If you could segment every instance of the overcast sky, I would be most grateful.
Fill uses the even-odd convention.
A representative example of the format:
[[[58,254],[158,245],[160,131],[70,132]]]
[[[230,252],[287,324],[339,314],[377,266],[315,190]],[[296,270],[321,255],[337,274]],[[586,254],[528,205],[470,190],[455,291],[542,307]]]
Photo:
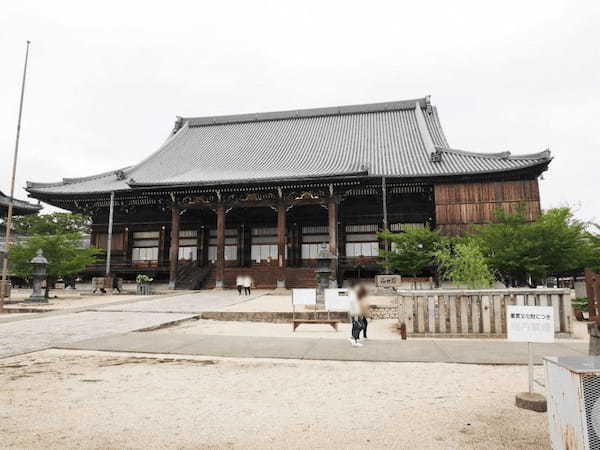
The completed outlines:
[[[0,11],[0,189],[8,194],[25,40],[32,40],[17,181],[17,196],[24,198],[25,180],[52,181],[102,172],[134,164],[156,149],[171,131],[176,115],[199,116],[399,100],[432,95],[451,147],[473,151],[529,153],[550,148],[555,158],[540,184],[543,208],[573,204],[580,218],[600,220],[600,1],[404,1],[384,2],[316,1],[130,2],[125,0],[96,2],[32,1],[1,2]]]

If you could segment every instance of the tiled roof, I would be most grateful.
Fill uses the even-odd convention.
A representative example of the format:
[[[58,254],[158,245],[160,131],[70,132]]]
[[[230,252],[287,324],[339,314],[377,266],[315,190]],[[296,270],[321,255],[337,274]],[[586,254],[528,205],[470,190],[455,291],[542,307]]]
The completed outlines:
[[[39,212],[42,208],[41,206],[23,201],[22,200],[14,199],[13,210],[13,215],[24,215],[35,214]],[[10,201],[10,197],[5,195],[0,190],[0,214],[4,215],[8,209]]]
[[[127,190],[133,187],[185,185],[231,184],[359,175],[378,177],[429,177],[510,171],[548,163],[550,156],[548,152],[521,157],[499,154],[472,153],[450,149],[441,126],[436,108],[426,98],[395,102],[278,112],[209,117],[178,118],[172,134],[156,152],[137,165],[85,178],[67,179],[57,183],[28,183],[29,193],[72,194]]]

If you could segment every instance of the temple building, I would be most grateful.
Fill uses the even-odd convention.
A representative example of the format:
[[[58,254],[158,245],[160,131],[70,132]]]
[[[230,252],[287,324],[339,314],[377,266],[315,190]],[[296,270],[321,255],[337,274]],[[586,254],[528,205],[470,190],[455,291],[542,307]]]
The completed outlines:
[[[10,197],[5,195],[0,190],[0,219],[4,220],[0,224],[0,268],[4,257],[6,230],[4,223],[8,212],[10,201]],[[14,199],[13,206],[13,216],[20,216],[36,214],[43,208],[39,205],[33,204],[22,200]],[[12,242],[15,237],[13,234],[11,241]]]
[[[436,226],[449,234],[461,234],[471,226],[492,220],[496,209],[512,210],[518,205],[524,205],[528,221],[540,214],[538,179],[552,161],[549,151],[524,155],[468,152],[448,145],[435,107],[427,97],[405,101],[278,112],[209,117],[179,117],[165,142],[155,152],[136,165],[96,175],[50,183],[29,182],[26,187],[31,197],[70,211],[93,216],[92,245],[106,250],[111,229],[111,272],[130,278],[141,272],[167,280],[177,288],[233,287],[237,274],[250,274],[258,287],[307,287],[315,285],[315,267],[325,247],[331,256],[332,278],[338,281],[372,275],[381,269],[376,260],[382,243],[376,233],[384,229],[400,232],[410,227]],[[103,273],[104,262],[88,268],[90,274]]]

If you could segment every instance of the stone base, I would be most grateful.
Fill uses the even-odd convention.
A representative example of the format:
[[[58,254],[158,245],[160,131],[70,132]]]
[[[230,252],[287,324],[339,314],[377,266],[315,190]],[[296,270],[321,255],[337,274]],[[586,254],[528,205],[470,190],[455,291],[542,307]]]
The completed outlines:
[[[224,282],[221,280],[217,280],[215,283],[215,290],[223,290],[224,288]]]
[[[284,287],[279,287],[279,286],[269,294],[274,295],[291,295],[291,289],[288,289]]]
[[[591,322],[587,324],[589,336],[590,336],[589,343],[589,349],[588,354],[591,356],[600,356],[600,323],[596,322]]]
[[[285,289],[286,285],[286,284],[285,280],[277,280],[276,287],[278,289]]]
[[[516,395],[515,403],[517,407],[537,412],[547,412],[547,402],[545,396],[541,394],[537,393],[521,392]]]
[[[48,299],[44,296],[32,296],[25,300],[24,299],[24,303],[48,303]]]

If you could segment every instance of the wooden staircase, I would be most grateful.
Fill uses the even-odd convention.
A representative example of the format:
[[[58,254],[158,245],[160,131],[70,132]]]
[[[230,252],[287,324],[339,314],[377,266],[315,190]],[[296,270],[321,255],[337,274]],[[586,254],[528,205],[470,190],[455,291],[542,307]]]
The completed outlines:
[[[201,267],[196,266],[193,262],[180,264],[177,271],[176,289],[189,290],[195,290],[205,286],[204,285],[207,279],[212,271],[212,267],[209,266]]]

